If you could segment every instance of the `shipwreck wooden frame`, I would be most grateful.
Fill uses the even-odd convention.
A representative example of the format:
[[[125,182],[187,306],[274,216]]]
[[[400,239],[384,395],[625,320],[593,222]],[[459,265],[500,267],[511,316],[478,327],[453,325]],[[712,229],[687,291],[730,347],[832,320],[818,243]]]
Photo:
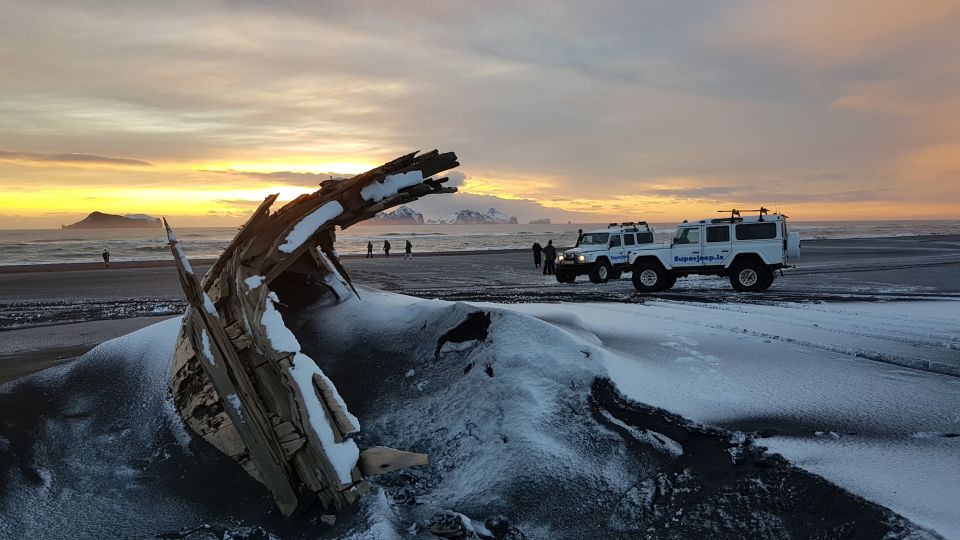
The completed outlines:
[[[300,196],[271,214],[270,209],[278,195],[268,195],[201,280],[196,276],[169,224],[163,220],[189,307],[185,313],[173,360],[171,388],[176,406],[190,428],[233,459],[267,488],[279,509],[287,516],[319,499],[325,521],[332,522],[338,512],[368,489],[362,477],[427,463],[427,455],[374,446],[359,452],[351,437],[359,431],[359,422],[351,415],[333,385],[310,358],[299,353],[299,345],[286,328],[277,326],[276,296],[269,287],[278,279],[295,274],[309,287],[323,287],[341,301],[356,292],[334,249],[335,227],[347,228],[384,210],[426,195],[456,192],[456,188],[442,185],[449,179],[431,177],[458,166],[456,154],[433,151],[424,154],[410,153],[348,180],[325,180],[318,191]]]

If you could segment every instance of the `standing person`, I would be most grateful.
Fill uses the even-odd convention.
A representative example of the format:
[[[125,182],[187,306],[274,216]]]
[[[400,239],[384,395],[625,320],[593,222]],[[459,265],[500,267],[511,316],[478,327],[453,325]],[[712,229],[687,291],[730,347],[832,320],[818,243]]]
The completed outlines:
[[[551,275],[555,274],[555,262],[557,255],[556,249],[553,245],[550,239],[547,246],[543,250],[544,259],[543,270],[544,275]]]
[[[575,247],[579,247],[579,246],[581,243],[583,235],[583,231],[582,229],[578,229],[578,238],[576,242]]]
[[[407,239],[405,246],[405,258],[408,259],[412,259],[412,243],[408,240]]]
[[[103,253],[102,254],[102,258],[106,268],[110,268],[109,258],[110,260],[110,254],[107,249],[104,249]]]
[[[367,248],[367,253],[366,258],[373,258],[373,245],[371,241],[368,241]]]
[[[532,247],[534,260],[535,268],[540,268],[541,266],[542,253],[543,249],[539,242],[535,242]]]
[[[391,246],[388,240],[385,240],[383,246],[383,250],[387,259],[389,256],[389,252],[391,248]]]

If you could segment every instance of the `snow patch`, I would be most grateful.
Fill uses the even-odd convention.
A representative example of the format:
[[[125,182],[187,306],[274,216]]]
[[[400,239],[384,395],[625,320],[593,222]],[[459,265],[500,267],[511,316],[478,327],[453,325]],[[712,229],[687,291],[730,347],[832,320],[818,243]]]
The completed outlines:
[[[382,183],[374,181],[361,189],[361,195],[363,199],[372,202],[378,202],[389,197],[396,195],[401,189],[413,186],[423,182],[422,171],[416,170],[408,172],[390,175],[386,176]]]
[[[201,352],[203,357],[210,365],[214,366],[216,365],[215,358],[212,352],[209,337],[207,332],[204,327],[201,331],[201,346],[202,348]]]
[[[261,324],[265,330],[268,340],[275,351],[282,352],[298,353],[301,349],[299,343],[292,332],[285,326],[282,316],[275,307],[275,303],[279,303],[279,299],[275,293],[271,291],[267,296],[265,307],[261,320]]]
[[[244,282],[248,288],[248,289],[253,290],[261,286],[264,282],[264,276],[258,275],[254,275],[245,279]]]
[[[204,292],[202,296],[204,308],[207,313],[216,318],[219,318],[219,315],[214,304],[207,294]]]
[[[231,393],[226,396],[227,401],[232,405],[237,413],[241,419],[245,418],[243,411],[242,403],[239,398],[235,393]]]
[[[287,236],[284,243],[279,246],[278,250],[284,253],[291,253],[301,246],[305,242],[321,227],[331,220],[342,214],[343,208],[339,202],[335,201],[331,201],[326,203],[303,218],[298,222]]]
[[[332,428],[328,422],[327,417],[313,384],[313,375],[319,375],[329,381],[311,358],[299,352],[294,357],[293,365],[288,369],[289,376],[298,386],[305,405],[309,423],[324,449],[336,473],[341,484],[349,484],[353,482],[351,474],[356,465],[359,458],[359,450],[355,442],[351,438],[337,444]],[[347,412],[349,418],[359,427],[359,421]],[[343,404],[342,400],[337,396],[338,403]]]

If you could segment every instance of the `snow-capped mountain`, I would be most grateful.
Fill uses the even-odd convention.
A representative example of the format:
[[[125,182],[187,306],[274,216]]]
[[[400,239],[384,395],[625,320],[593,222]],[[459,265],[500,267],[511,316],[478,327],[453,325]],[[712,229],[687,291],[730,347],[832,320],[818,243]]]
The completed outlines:
[[[473,210],[461,210],[452,214],[442,217],[437,220],[431,220],[431,223],[446,224],[518,224],[516,216],[509,216],[491,207],[487,212],[483,213]]]
[[[375,215],[372,221],[391,224],[424,224],[425,222],[422,214],[406,206],[401,206],[389,213],[385,212],[380,212]]]

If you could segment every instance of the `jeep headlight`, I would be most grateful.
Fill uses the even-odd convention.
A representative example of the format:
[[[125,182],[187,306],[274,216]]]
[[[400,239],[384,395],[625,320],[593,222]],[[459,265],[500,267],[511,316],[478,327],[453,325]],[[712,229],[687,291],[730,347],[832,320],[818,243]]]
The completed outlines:
[[[586,260],[586,259],[585,255],[578,255],[577,257],[577,261],[580,263],[584,263]]]

